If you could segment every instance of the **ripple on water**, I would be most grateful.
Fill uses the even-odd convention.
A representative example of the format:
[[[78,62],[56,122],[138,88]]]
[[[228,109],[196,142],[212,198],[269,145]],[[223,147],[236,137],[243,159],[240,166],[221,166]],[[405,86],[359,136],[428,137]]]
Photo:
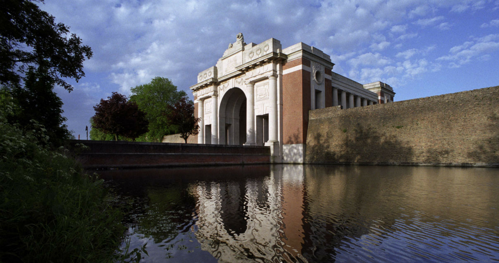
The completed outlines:
[[[132,211],[132,250],[146,242],[150,256],[145,258],[145,262],[163,262],[167,257],[179,262],[343,262],[426,262],[499,261],[499,203],[497,170],[399,167],[276,166],[270,167],[232,167],[196,169],[192,168],[163,170],[122,171],[121,179],[115,174],[112,178],[126,185],[124,193],[134,192],[139,200]]]

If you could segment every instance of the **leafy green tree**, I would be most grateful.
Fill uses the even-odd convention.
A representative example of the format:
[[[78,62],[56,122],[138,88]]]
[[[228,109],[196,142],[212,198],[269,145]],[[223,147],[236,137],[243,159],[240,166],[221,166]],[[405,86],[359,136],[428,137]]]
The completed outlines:
[[[8,90],[3,91],[9,93],[15,105],[13,110],[7,117],[10,124],[18,124],[25,132],[33,129],[35,125],[44,125],[45,133],[48,137],[48,144],[53,147],[57,147],[63,144],[65,140],[72,137],[65,124],[66,118],[62,116],[63,111],[62,108],[63,102],[53,90],[54,80],[48,74],[47,69],[40,67],[36,69],[31,66],[25,78],[25,87],[21,88],[18,84]]]
[[[65,79],[72,78],[77,81],[84,76],[83,67],[83,61],[92,56],[91,48],[82,44],[81,39],[74,34],[69,35],[69,27],[61,23],[55,23],[53,16],[41,10],[32,0],[1,0],[0,19],[0,84],[10,87],[20,84],[25,74],[32,68],[44,67],[46,71],[46,77],[53,83],[71,91],[72,87]],[[34,1],[43,3],[43,0],[34,0]]]
[[[90,118],[91,128],[89,136],[90,136],[90,140],[107,141],[112,141],[115,139],[114,135],[105,133],[103,132],[99,129],[95,128],[94,121],[93,123],[93,118]]]
[[[174,134],[177,133],[176,126],[171,124],[168,119],[169,111],[168,105],[171,106],[187,95],[184,91],[177,91],[177,87],[167,78],[157,77],[147,84],[141,85],[131,89],[132,93],[130,100],[136,102],[141,110],[145,111],[149,122],[149,132],[145,135],[149,141],[154,141],[161,142],[164,135]]]
[[[186,144],[189,136],[192,135],[197,135],[199,131],[199,127],[198,123],[200,119],[194,116],[194,105],[192,101],[188,101],[186,97],[182,97],[176,104],[172,106],[168,106],[170,112],[167,117],[170,123],[177,126],[177,128],[180,134],[180,137],[184,139]]]
[[[105,133],[114,135],[116,140],[121,136],[134,140],[142,134],[146,133],[148,130],[148,122],[145,113],[139,109],[137,104],[132,101],[128,101],[126,96],[113,91],[112,97],[111,95],[108,100],[101,99],[100,103],[93,107],[96,113],[92,118],[93,122],[93,127],[98,129]]]

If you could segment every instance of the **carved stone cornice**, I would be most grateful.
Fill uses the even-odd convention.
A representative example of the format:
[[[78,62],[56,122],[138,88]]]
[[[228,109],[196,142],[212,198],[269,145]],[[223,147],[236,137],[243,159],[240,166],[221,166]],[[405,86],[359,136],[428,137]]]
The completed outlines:
[[[214,77],[203,81],[190,87],[190,88],[192,91],[196,91],[201,89],[207,86],[213,85],[218,83],[216,78]]]
[[[287,59],[287,55],[284,54],[279,52],[271,52],[269,53],[264,55],[254,60],[248,62],[236,67],[236,69],[242,72],[246,71],[253,68],[272,61],[283,61]]]

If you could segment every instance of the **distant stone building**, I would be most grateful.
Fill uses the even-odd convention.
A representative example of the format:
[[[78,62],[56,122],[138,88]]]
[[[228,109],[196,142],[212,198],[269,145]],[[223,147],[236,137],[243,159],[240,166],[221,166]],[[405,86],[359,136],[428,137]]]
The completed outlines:
[[[264,145],[271,146],[273,159],[277,162],[292,163],[303,163],[308,123],[308,110],[317,109],[341,105],[343,109],[366,106],[381,103],[393,102],[395,93],[390,86],[382,82],[376,82],[363,85],[332,71],[334,65],[329,56],[318,49],[301,43],[283,49],[279,40],[271,38],[257,45],[253,43],[245,44],[243,35],[239,33],[236,42],[230,44],[216,64],[198,74],[197,84],[190,87],[195,98],[195,113],[200,119],[200,131],[197,137],[197,142],[203,144],[256,145]]]

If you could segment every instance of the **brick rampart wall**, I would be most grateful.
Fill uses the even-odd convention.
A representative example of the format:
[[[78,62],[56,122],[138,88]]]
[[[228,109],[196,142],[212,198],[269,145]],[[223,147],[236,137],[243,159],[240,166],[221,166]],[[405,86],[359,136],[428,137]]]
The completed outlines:
[[[307,163],[343,163],[366,164],[410,164],[499,166],[499,87],[494,87],[379,105],[374,105],[344,110],[335,107],[310,111],[310,116],[305,159]]]
[[[261,146],[238,146],[183,144],[151,143],[118,142],[100,141],[84,141],[72,140],[70,144],[82,143],[89,147],[89,149],[81,152],[76,156],[85,168],[106,168],[115,167],[119,168],[152,167],[187,166],[210,165],[251,164],[265,164],[270,163],[270,148]]]

